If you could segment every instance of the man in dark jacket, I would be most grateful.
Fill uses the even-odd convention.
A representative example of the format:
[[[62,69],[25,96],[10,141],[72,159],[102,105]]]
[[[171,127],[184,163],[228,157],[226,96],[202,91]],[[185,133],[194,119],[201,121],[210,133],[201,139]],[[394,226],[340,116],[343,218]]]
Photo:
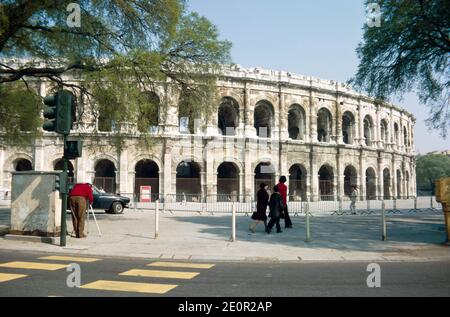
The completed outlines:
[[[76,184],[70,192],[69,196],[70,208],[72,213],[72,217],[74,232],[76,238],[85,238],[84,230],[85,216],[87,205],[88,203],[91,204],[93,203],[93,192],[90,184]]]
[[[271,196],[269,204],[270,211],[269,216],[271,218],[267,227],[266,233],[270,234],[273,227],[276,223],[277,231],[277,233],[281,233],[280,220],[281,215],[282,217],[284,207],[282,198],[280,194],[278,186],[274,186],[274,192]]]

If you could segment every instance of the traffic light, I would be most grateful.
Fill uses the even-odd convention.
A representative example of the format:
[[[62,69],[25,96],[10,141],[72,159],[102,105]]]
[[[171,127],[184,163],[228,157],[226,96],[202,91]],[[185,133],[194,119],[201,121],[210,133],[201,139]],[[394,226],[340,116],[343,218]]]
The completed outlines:
[[[75,114],[75,99],[72,93],[65,91],[58,91],[55,95],[51,95],[44,98],[44,103],[47,107],[44,112],[44,118],[48,120],[44,122],[43,127],[44,131],[54,132],[65,135],[69,134],[72,127],[73,122],[75,119],[74,112]]]
[[[63,172],[56,174],[55,185],[55,190],[59,191],[60,194],[66,194],[67,192],[67,173]]]
[[[76,140],[74,141],[66,141],[64,147],[64,158],[71,160],[78,158],[82,156],[82,141]]]

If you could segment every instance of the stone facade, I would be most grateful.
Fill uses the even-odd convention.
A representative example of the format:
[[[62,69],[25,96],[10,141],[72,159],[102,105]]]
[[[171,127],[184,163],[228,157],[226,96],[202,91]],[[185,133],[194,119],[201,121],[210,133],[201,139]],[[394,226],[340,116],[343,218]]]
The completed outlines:
[[[376,199],[394,197],[415,196],[416,186],[414,139],[415,118],[408,112],[390,104],[381,104],[366,96],[354,92],[346,84],[262,69],[243,69],[237,65],[225,69],[218,83],[221,102],[210,117],[202,118],[191,133],[181,132],[178,110],[178,97],[172,90],[170,84],[162,85],[159,95],[160,100],[166,100],[166,111],[160,114],[157,128],[150,129],[156,143],[149,151],[138,147],[139,134],[132,124],[126,132],[126,147],[122,152],[100,151],[85,147],[82,158],[72,161],[76,182],[94,182],[122,194],[131,196],[138,192],[139,186],[151,184],[154,192],[165,195],[176,194],[211,195],[222,194],[242,200],[250,200],[261,181],[272,184],[282,175],[287,175],[290,185],[290,195],[312,200],[335,199],[349,193],[352,185],[357,185],[362,199]],[[63,151],[61,138],[44,132],[44,136],[26,151],[0,146],[0,189],[10,190],[12,170],[24,170],[28,160],[35,171],[53,171]],[[74,134],[86,139],[99,126],[97,122],[80,122]],[[41,82],[40,93],[44,97],[48,91],[47,83]],[[105,139],[111,136],[110,132],[99,132]]]

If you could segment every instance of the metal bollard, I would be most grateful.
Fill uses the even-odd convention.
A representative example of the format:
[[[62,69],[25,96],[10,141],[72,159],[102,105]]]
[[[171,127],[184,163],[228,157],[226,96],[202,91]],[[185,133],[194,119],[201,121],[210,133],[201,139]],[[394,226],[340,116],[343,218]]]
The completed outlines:
[[[156,201],[155,210],[155,239],[158,239],[159,237],[159,200]]]
[[[231,242],[236,242],[236,206],[234,202],[233,201],[232,208],[232,231]]]
[[[387,232],[386,217],[385,206],[385,202],[383,199],[382,204],[382,211],[381,209],[382,215],[382,241],[386,241],[387,239]]]

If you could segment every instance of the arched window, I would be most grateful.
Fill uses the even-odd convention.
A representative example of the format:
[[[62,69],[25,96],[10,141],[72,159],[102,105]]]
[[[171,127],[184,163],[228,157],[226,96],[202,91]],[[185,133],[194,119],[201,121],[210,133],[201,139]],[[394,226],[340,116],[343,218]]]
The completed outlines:
[[[217,181],[217,187],[218,201],[237,201],[238,196],[239,192],[239,171],[235,164],[228,162],[226,162],[221,164],[218,168]]]
[[[271,129],[274,124],[274,113],[273,106],[269,102],[265,101],[261,101],[256,104],[254,115],[254,126],[256,130],[258,137],[267,138],[271,138]]]
[[[69,160],[68,163],[68,182],[70,183],[74,183],[74,169],[73,165]],[[54,168],[55,171],[63,171],[64,169],[64,163],[62,159],[60,159],[55,163]]]
[[[373,168],[368,168],[366,171],[366,199],[369,200],[375,200],[376,198],[376,176],[375,172]]]
[[[352,186],[356,186],[357,184],[357,173],[356,168],[352,167],[354,166],[348,165],[344,171],[344,194],[348,196],[350,196],[350,195],[352,191]]]
[[[321,142],[330,142],[331,138],[332,128],[332,116],[328,109],[324,108],[323,108],[319,110],[317,120],[317,129],[318,141]]]
[[[138,201],[140,201],[141,186],[151,186],[151,202],[156,201],[159,197],[159,167],[154,161],[150,160],[141,160],[136,164],[135,169],[135,195]]]
[[[95,172],[94,185],[100,189],[102,189],[108,193],[116,193],[116,169],[114,163],[107,159],[103,159],[96,163]]]
[[[400,141],[399,134],[399,127],[397,123],[394,123],[394,141],[395,145],[399,146],[399,139]]]
[[[391,183],[390,171],[387,168],[383,170],[383,185],[384,199],[391,199],[390,189]]]
[[[33,169],[32,163],[29,160],[25,159],[18,159],[13,162],[14,170],[19,172],[22,171],[32,171]]]
[[[152,92],[145,92],[140,95],[138,108],[139,116],[137,122],[137,127],[139,132],[144,133],[157,133],[160,104],[160,98],[156,93]]]
[[[364,134],[365,142],[366,146],[371,146],[374,139],[373,127],[373,125],[374,127],[372,118],[368,115],[364,118]]]
[[[408,135],[406,127],[403,127],[404,142],[404,146],[407,147],[409,147],[408,142]]]
[[[319,192],[321,200],[330,200],[328,201],[334,200],[334,196],[333,179],[334,177],[333,170],[330,166],[326,165],[325,165],[320,168],[319,173]]]
[[[290,200],[296,201],[299,197],[305,202],[307,198],[306,193],[306,186],[307,172],[303,165],[295,164],[289,170],[289,192]]]
[[[176,185],[177,201],[201,202],[201,190],[200,167],[197,163],[193,162],[188,162],[184,161],[179,164],[177,168],[176,181]]]
[[[396,174],[397,186],[397,199],[401,199],[402,197],[402,174],[400,170],[397,170]]]
[[[298,105],[293,105],[288,113],[288,128],[289,138],[295,140],[304,140],[305,133],[306,129],[306,117],[304,109]]]
[[[381,138],[384,143],[384,147],[385,146],[389,143],[389,136],[388,125],[386,121],[387,120],[382,119],[381,122],[380,126],[380,130]]]
[[[355,121],[354,117],[352,113],[348,111],[346,111],[343,115],[342,120],[342,124],[343,142],[346,144],[353,144],[354,137],[355,133],[354,128],[355,130]]]
[[[234,99],[229,97],[224,97],[221,104],[219,107],[218,116],[218,124],[219,132],[223,135],[232,136],[236,135],[236,129],[239,124],[239,105]]]

